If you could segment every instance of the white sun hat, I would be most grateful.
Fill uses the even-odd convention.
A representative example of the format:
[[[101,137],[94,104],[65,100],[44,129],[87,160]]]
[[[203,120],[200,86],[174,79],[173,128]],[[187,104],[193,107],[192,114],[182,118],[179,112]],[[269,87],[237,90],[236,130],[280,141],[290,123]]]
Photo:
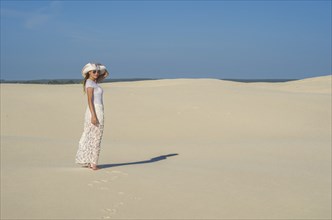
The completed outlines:
[[[89,63],[85,65],[82,70],[82,75],[85,79],[87,73],[90,71],[97,70],[97,68],[98,68],[96,64],[92,63]]]
[[[87,73],[90,71],[91,71],[95,70],[100,71],[100,76],[102,76],[103,77],[99,79],[102,80],[106,78],[109,74],[105,65],[98,63],[89,63],[85,65],[82,70],[82,75],[85,79]]]

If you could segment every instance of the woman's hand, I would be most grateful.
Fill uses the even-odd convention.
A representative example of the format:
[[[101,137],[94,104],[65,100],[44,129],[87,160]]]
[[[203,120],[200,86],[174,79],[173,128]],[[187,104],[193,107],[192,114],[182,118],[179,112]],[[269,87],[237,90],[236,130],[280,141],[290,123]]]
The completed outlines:
[[[91,119],[91,123],[96,126],[100,125],[99,124],[99,122],[96,116],[92,116]]]

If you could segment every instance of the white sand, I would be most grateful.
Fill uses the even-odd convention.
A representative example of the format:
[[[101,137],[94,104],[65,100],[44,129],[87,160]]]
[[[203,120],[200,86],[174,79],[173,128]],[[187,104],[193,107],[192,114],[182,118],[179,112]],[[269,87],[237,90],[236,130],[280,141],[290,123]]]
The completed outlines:
[[[33,85],[1,84],[1,219],[8,219],[149,219],[302,219],[331,219],[331,75],[284,83],[240,83],[210,79],[185,79],[108,83],[103,84],[105,107],[105,127],[100,160],[103,169],[95,171],[78,167],[73,163],[82,131],[86,100],[80,85]],[[166,158],[160,156],[178,154]]]

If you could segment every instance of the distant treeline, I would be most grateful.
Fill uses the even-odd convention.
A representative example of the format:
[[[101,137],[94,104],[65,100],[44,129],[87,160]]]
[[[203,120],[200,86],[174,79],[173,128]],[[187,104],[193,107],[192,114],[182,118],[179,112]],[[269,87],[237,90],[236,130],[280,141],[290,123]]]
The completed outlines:
[[[0,80],[0,83],[7,83],[26,84],[79,84],[83,83],[83,80],[81,79],[54,79],[46,80],[48,79],[44,79],[40,80]],[[103,83],[112,82],[117,82],[136,81],[149,80],[153,80],[155,79],[145,78],[132,78],[130,79],[107,79],[103,81]]]
[[[49,80],[44,79],[40,80],[0,80],[0,83],[8,83],[27,84],[80,84],[84,81],[81,79],[51,79]],[[273,83],[276,82],[284,82],[298,80],[296,79],[220,79],[223,80],[248,83],[259,82],[269,82]],[[128,82],[133,81],[152,80],[156,80],[158,79],[146,78],[130,78],[128,79],[107,79],[103,81],[103,83],[112,82]]]

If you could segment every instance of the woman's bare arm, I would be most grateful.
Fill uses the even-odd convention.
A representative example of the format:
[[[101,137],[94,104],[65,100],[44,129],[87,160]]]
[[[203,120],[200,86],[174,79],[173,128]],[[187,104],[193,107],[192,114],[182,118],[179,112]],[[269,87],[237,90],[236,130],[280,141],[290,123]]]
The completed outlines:
[[[95,125],[96,127],[99,123],[96,113],[94,106],[93,97],[94,92],[94,88],[90,87],[88,87],[87,90],[88,104],[91,114],[91,123]]]

